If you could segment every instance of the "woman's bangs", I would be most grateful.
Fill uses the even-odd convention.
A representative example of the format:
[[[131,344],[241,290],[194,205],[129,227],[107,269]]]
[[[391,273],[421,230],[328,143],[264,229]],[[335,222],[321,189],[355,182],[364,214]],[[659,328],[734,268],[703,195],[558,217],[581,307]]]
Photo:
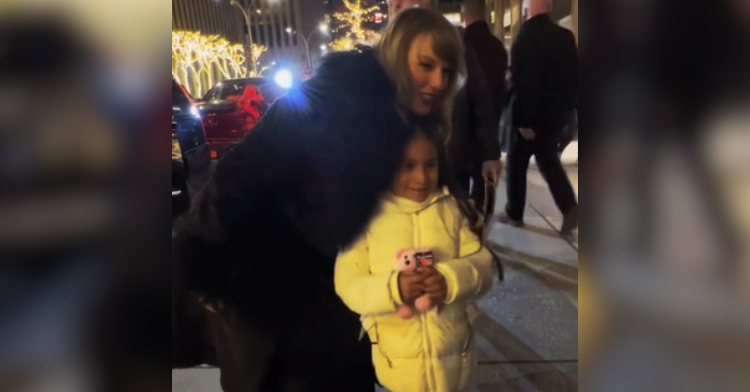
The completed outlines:
[[[432,32],[433,44],[433,51],[438,58],[449,66],[454,76],[460,71],[461,57],[463,52],[463,48],[458,36],[458,33],[453,31],[448,32],[443,29],[437,28]]]

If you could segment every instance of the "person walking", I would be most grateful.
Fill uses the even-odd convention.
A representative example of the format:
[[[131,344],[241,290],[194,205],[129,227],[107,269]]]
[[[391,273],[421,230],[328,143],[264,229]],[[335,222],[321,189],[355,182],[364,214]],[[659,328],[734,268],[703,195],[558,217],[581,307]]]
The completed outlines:
[[[328,55],[312,78],[276,101],[253,130],[219,161],[209,186],[197,196],[189,213],[183,218],[173,242],[173,295],[195,295],[207,309],[209,342],[215,352],[215,361],[221,371],[221,386],[225,392],[372,392],[375,382],[369,340],[360,338],[360,318],[343,304],[334,289],[334,266],[339,249],[349,247],[364,231],[377,209],[381,196],[392,187],[394,176],[402,170],[403,152],[418,128],[432,127],[450,130],[449,108],[464,72],[460,37],[440,13],[416,8],[397,16],[374,49]]]
[[[498,126],[500,113],[496,113],[496,106],[490,85],[486,81],[476,50],[464,44],[465,48],[460,49],[463,54],[467,72],[466,84],[458,93],[453,110],[452,134],[448,142],[449,166],[445,168],[458,180],[465,192],[469,194],[478,209],[485,205],[485,181],[497,184],[502,172],[501,155]],[[434,0],[392,0],[389,10],[392,17],[403,10],[418,7],[435,9]]]
[[[464,38],[465,45],[473,50],[482,69],[486,82],[490,89],[495,106],[496,124],[499,124],[501,116],[506,104],[507,85],[506,81],[509,68],[508,52],[504,45],[492,32],[486,18],[487,12],[485,0],[464,0],[462,4],[462,19],[465,25]]]
[[[493,255],[484,247],[479,228],[482,222],[466,198],[454,193],[456,184],[443,174],[444,140],[433,132],[425,131],[418,134],[407,148],[402,169],[395,177],[392,190],[383,199],[379,213],[361,238],[339,255],[335,271],[336,290],[348,307],[362,316],[363,327],[373,344],[372,356],[379,381],[391,392],[458,392],[467,388],[478,362],[471,317],[476,315],[476,301],[492,288],[494,276]],[[400,270],[397,266],[419,261],[410,259],[409,250],[419,249],[423,257],[433,257],[423,268]]]
[[[516,226],[523,226],[527,192],[527,173],[531,157],[535,157],[540,170],[551,191],[557,206],[563,214],[562,234],[567,235],[578,227],[578,206],[575,193],[558,155],[558,149],[564,128],[577,101],[578,75],[578,63],[577,48],[574,36],[571,32],[556,24],[550,18],[551,0],[530,0],[529,19],[523,26],[512,49],[511,60],[512,80],[515,92],[513,107],[513,124],[515,132],[511,133],[508,161],[508,201],[505,214],[500,217],[500,221]]]

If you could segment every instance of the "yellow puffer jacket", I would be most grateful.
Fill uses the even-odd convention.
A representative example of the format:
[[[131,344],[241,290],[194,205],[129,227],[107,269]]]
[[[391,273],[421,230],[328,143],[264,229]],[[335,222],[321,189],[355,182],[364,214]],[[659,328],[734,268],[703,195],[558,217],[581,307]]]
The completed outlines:
[[[352,310],[361,315],[364,328],[373,343],[373,359],[379,381],[392,392],[458,392],[466,389],[477,362],[471,324],[473,314],[476,310],[474,301],[492,287],[494,276],[494,265],[491,254],[484,248],[461,214],[455,201],[447,191],[442,191],[423,204],[391,197],[384,201],[379,215],[374,219],[365,235],[352,247],[341,254],[336,264],[335,279],[337,293]],[[396,255],[401,250],[427,247],[434,251],[437,269],[446,279],[448,291],[446,304],[438,309],[408,320],[400,319],[395,312],[401,303],[396,269]]]

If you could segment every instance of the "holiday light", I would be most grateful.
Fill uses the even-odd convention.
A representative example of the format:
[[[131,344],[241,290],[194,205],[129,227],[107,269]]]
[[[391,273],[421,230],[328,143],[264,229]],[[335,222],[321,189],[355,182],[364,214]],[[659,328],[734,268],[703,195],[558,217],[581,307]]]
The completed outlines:
[[[374,32],[363,27],[364,23],[372,23],[377,21],[377,15],[380,11],[380,6],[374,6],[365,8],[362,4],[362,0],[342,0],[343,4],[347,11],[333,14],[333,18],[341,23],[337,28],[333,29],[333,33],[344,32],[344,36],[334,41],[330,45],[334,51],[341,51],[352,50],[358,44],[372,39]]]
[[[172,74],[176,76],[181,80],[194,96],[200,97],[217,82],[221,80],[251,77],[258,77],[252,73],[248,71],[244,45],[234,44],[217,35],[203,35],[199,32],[183,31],[172,31]],[[263,45],[253,45],[252,50],[253,61],[257,62],[261,55],[268,49]]]

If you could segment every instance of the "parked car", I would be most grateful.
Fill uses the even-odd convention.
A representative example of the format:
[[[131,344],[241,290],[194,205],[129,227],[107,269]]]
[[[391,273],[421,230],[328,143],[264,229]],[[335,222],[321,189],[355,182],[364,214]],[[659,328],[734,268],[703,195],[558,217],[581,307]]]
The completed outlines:
[[[252,122],[248,125],[248,113],[240,108],[238,104],[248,86],[254,87],[262,98],[262,102],[258,102],[255,107],[261,116],[265,113],[269,106],[285,92],[285,88],[281,87],[276,81],[263,78],[240,79],[226,80],[212,87],[196,105],[205,123],[208,142],[211,148],[211,156],[215,159],[221,156],[229,148],[235,144],[252,129]]]
[[[180,214],[184,213],[189,207],[191,191],[197,191],[203,188],[208,182],[210,176],[211,166],[210,150],[207,143],[203,123],[197,109],[184,88],[172,77],[172,164],[173,168],[172,179],[172,203],[173,219]]]

